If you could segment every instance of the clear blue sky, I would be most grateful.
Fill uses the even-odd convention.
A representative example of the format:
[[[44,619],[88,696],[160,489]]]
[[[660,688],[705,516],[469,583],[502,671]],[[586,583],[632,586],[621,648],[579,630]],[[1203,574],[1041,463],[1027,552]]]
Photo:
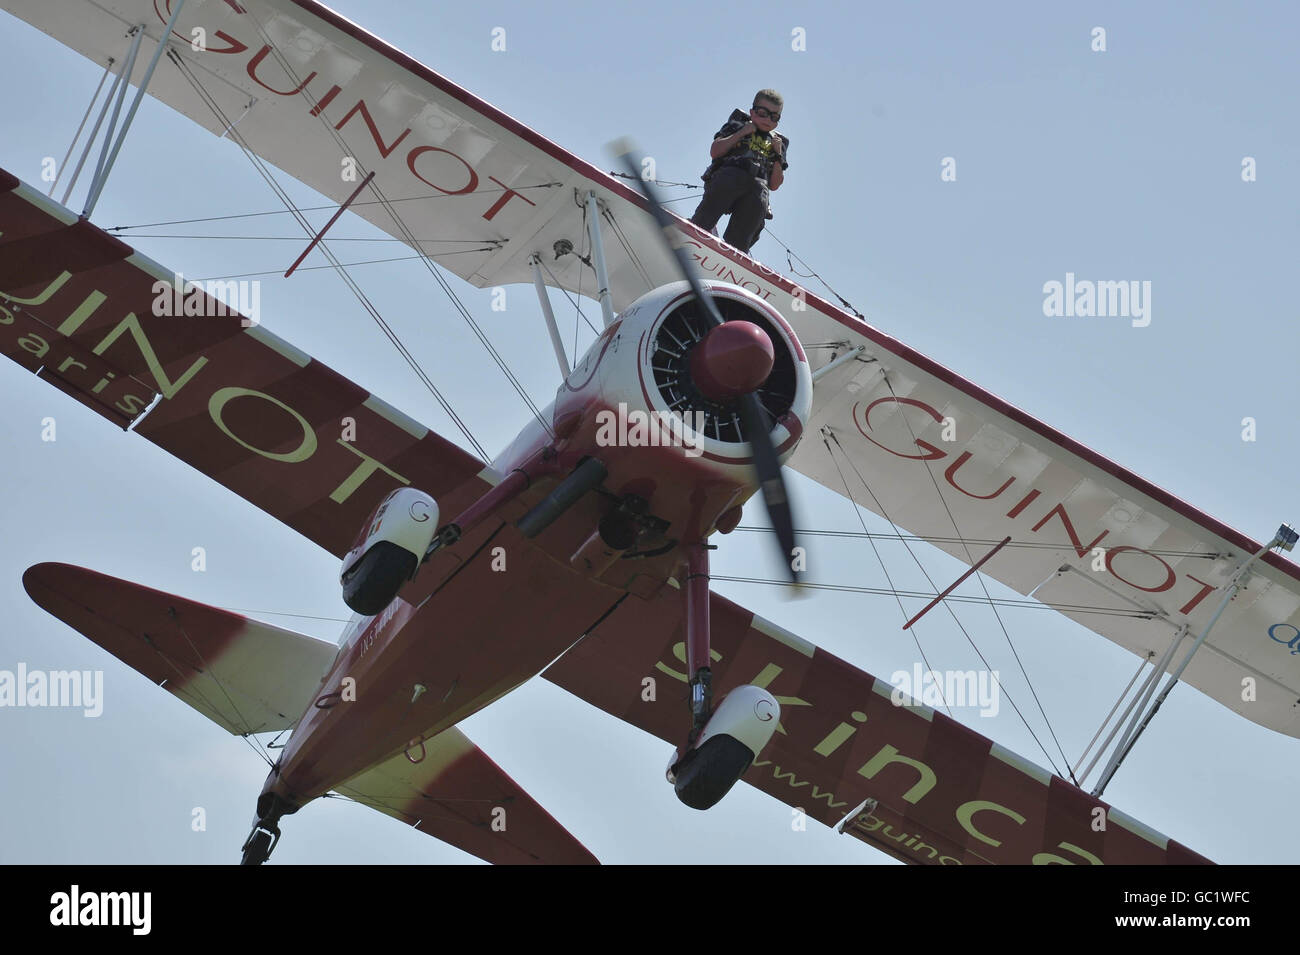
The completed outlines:
[[[1296,516],[1295,275],[1300,144],[1294,119],[1296,7],[1286,4],[917,4],[870,7],[753,2],[731,18],[691,3],[526,5],[335,1],[337,10],[582,157],[608,168],[602,145],[619,134],[634,134],[668,180],[698,182],[713,131],[760,86],[783,92],[792,166],[775,202],[774,232],[882,329],[1258,540]],[[335,560],[212,482],[5,362],[0,364],[3,552],[0,556],[0,668],[103,668],[107,700],[98,720],[68,710],[0,710],[1,810],[11,824],[0,846],[1,862],[234,862],[266,770],[249,749],[34,606],[20,587],[22,570],[44,559],[72,562],[220,606],[344,619]],[[536,680],[462,725],[466,732],[605,862],[874,862],[883,855],[816,825],[792,832],[789,807],[742,785],[707,815],[680,807],[661,777],[669,747]],[[1291,803],[1300,779],[1298,745],[1179,687],[1106,793],[1118,808],[1219,862],[1292,862],[1300,849]],[[279,205],[236,148],[147,99],[94,218],[103,227],[273,209]],[[527,411],[418,265],[409,262],[355,268],[355,274],[485,446],[496,452],[523,426]],[[270,329],[454,440],[459,436],[331,271],[265,281],[261,319]],[[102,69],[1,12],[0,94],[6,119],[0,166],[36,184],[44,156],[62,156]],[[1075,759],[1138,664],[1135,657],[1046,610],[1002,611],[1066,754]],[[725,584],[725,594],[878,676],[913,667],[916,652],[892,597],[833,593],[791,604],[761,585]],[[464,862],[468,856],[362,807],[319,801],[286,821],[277,862]],[[193,278],[284,269],[305,241],[282,217],[138,231],[293,237],[287,241],[136,238],[138,249]],[[511,288],[507,312],[491,312],[488,293],[450,280],[540,405],[550,399],[558,378],[530,289]],[[1152,281],[1152,323],[1043,317],[1042,284],[1065,276]],[[880,587],[885,580],[865,540],[816,543],[817,580]],[[1020,703],[1030,694],[987,607],[956,609]],[[857,529],[847,501],[794,477],[803,526]],[[959,670],[981,665],[958,632],[936,614],[919,632],[932,664]],[[1036,763],[1048,762],[1008,705],[997,718],[958,717]],[[740,535],[725,541],[714,566],[720,575],[771,577],[767,557]],[[335,243],[345,262],[402,254],[400,244]],[[268,615],[267,619],[334,640],[342,623]],[[953,580],[961,567],[936,551],[925,559],[936,579]],[[786,271],[784,250],[764,236],[754,255]],[[381,235],[348,216],[336,236]],[[1259,181],[1241,182],[1242,157],[1256,157]],[[44,416],[57,418],[58,441],[39,440]],[[192,547],[207,549],[207,572],[190,571]],[[957,182],[940,182],[940,161],[956,158]],[[884,554],[909,587],[903,550]],[[206,809],[207,831],[190,831],[191,809]],[[581,775],[570,764],[575,751],[600,768]],[[1107,52],[1090,50],[1095,26],[1107,29]],[[1240,440],[1245,416],[1257,419],[1258,440]],[[495,26],[506,28],[506,52],[489,48]],[[806,30],[807,51],[791,50],[793,28]],[[324,204],[297,186],[300,204]]]

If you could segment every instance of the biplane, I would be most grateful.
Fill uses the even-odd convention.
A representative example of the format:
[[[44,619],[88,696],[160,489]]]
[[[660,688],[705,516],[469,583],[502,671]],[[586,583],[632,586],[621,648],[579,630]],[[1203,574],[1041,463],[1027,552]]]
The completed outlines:
[[[682,220],[666,218],[649,182],[636,188],[567,152],[324,6],[305,0],[188,3],[142,0],[58,4],[4,0],[2,7],[107,69],[98,121],[128,133],[136,88],[297,179],[476,287],[533,285],[546,312],[551,290],[595,296],[602,328],[584,355],[569,355],[548,319],[561,385],[500,454],[471,453],[315,359],[210,295],[16,176],[0,172],[0,342],[6,355],[93,412],[169,452],[342,561],[340,586],[355,615],[337,645],[90,569],[48,562],[30,567],[22,581],[33,601],[232,734],[284,736],[260,796],[252,793],[244,862],[261,863],[316,798],[341,793],[490,862],[592,862],[590,851],[456,726],[536,675],[664,741],[668,783],[687,808],[714,813],[738,780],[900,860],[920,864],[1185,863],[1209,860],[1104,802],[1099,793],[1177,681],[1279,734],[1300,735],[1293,650],[1300,645],[1300,569],[1275,552],[1295,543],[1290,528],[1257,542],[1192,507]],[[748,500],[763,499],[792,586],[806,585],[783,469],[791,469],[1135,654],[1144,664],[1096,757],[1097,793],[1079,787],[710,589],[710,551],[730,546]],[[89,211],[108,180],[115,149],[88,150]],[[457,235],[455,250],[424,236]]]

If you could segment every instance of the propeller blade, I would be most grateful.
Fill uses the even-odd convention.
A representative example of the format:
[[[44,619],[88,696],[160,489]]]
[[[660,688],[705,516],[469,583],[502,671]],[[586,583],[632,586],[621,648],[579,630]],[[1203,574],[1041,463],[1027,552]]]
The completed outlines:
[[[792,510],[777,452],[771,440],[768,416],[755,392],[750,392],[739,399],[741,425],[753,451],[754,463],[759,486],[769,519],[776,533],[783,564],[793,584],[800,584],[799,572],[794,569],[794,554],[796,543]]]
[[[688,281],[696,298],[702,305],[707,319],[715,325],[723,325],[724,321],[711,296],[706,293],[685,250],[676,239],[679,234],[672,215],[667,211],[651,183],[641,178],[641,173],[629,141],[620,140],[610,145],[629,175],[637,180],[649,203],[650,210],[662,231],[665,244],[676,259],[682,276]]]
[[[796,546],[792,512],[778,455],[771,439],[771,424],[756,392],[749,392],[738,399],[742,430],[751,447],[757,479],[770,521],[775,529],[783,563],[792,582],[799,585],[799,573],[794,568],[794,550]],[[679,233],[674,218],[665,208],[651,183],[643,179],[630,141],[620,140],[609,146],[630,177],[638,181],[648,201],[650,210],[660,227],[665,244],[676,258],[681,274],[690,285],[707,318],[716,326],[723,325],[724,321],[711,295],[704,288],[687,253],[677,240]]]

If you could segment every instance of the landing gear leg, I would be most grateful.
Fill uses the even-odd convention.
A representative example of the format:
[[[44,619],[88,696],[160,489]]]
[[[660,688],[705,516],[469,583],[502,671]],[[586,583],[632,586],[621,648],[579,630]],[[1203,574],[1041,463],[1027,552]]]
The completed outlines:
[[[680,801],[691,808],[706,811],[722,799],[750,766],[770,739],[779,719],[780,705],[764,688],[749,686],[734,687],[714,710],[710,663],[711,641],[710,632],[709,545],[701,541],[688,548],[688,565],[685,586],[687,618],[687,659],[690,672],[690,706],[692,722],[686,746],[675,754],[667,775]]]
[[[669,768],[668,775],[682,799],[684,786],[690,786],[688,767],[700,756],[696,744],[704,730],[712,712],[712,696],[710,656],[709,546],[703,540],[687,548],[688,565],[684,589],[685,593],[687,630],[687,656],[690,696],[691,727],[686,742]]]
[[[281,835],[278,823],[282,816],[296,811],[297,807],[268,792],[259,797],[257,808],[257,819],[251,832],[242,847],[241,865],[259,865],[266,862],[279,840]]]
[[[687,656],[690,678],[692,725],[688,739],[688,747],[693,747],[712,713],[712,699],[710,653],[709,545],[702,541],[688,547],[688,563],[685,591],[687,611]]]

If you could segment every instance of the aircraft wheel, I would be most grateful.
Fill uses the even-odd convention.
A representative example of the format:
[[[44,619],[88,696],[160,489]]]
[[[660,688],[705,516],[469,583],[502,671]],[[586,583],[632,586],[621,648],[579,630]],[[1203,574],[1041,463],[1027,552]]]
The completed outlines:
[[[256,829],[244,845],[241,865],[259,865],[266,861],[269,856],[273,840],[272,834],[262,829]]]
[[[351,609],[364,616],[378,615],[390,604],[416,567],[417,556],[389,541],[380,541],[373,546],[352,569],[343,582],[343,598]]]
[[[679,800],[689,807],[700,810],[707,810],[721,800],[753,762],[755,754],[740,741],[726,734],[719,734],[712,737],[686,757],[676,770],[674,787]]]

